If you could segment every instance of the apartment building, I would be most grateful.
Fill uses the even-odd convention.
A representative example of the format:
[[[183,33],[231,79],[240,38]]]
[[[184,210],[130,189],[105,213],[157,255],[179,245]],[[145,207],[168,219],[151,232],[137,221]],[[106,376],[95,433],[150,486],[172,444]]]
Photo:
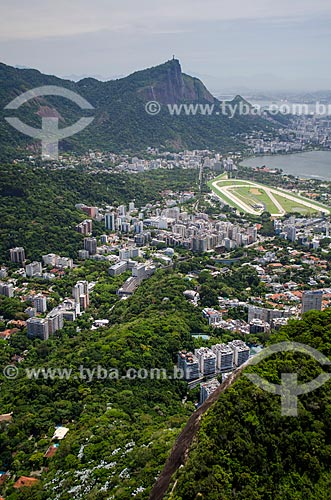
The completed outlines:
[[[220,382],[215,378],[212,379],[207,381],[201,384],[200,385],[200,404],[203,404],[214,391],[220,386]]]
[[[77,225],[75,229],[78,232],[81,234],[86,235],[86,236],[92,233],[93,223],[92,224],[92,219],[86,219]]]
[[[196,379],[200,377],[199,364],[197,357],[191,352],[183,351],[178,353],[178,367],[183,370],[184,379],[188,381]]]
[[[228,344],[233,351],[234,353],[234,364],[238,367],[240,366],[249,359],[250,351],[249,347],[241,340],[234,340]]]
[[[95,255],[97,252],[97,239],[92,237],[87,237],[89,238],[84,238],[84,249],[88,251],[89,253],[89,255]]]
[[[0,282],[0,295],[3,295],[10,298],[14,296],[14,287],[12,283],[8,283]]]
[[[210,325],[214,325],[218,323],[222,320],[222,314],[218,311],[212,308],[204,308],[202,312],[203,312],[203,316],[208,320],[208,324]]]
[[[47,310],[47,302],[46,297],[40,294],[39,294],[35,296],[32,301],[33,302],[33,306],[36,310],[37,312],[42,313],[46,312]]]
[[[25,270],[27,278],[28,277],[41,276],[42,274],[42,266],[41,262],[35,261],[31,263],[27,265],[26,264]]]
[[[312,310],[316,310],[320,311],[322,307],[322,304],[323,292],[318,290],[313,290],[315,291],[304,291],[302,295],[302,314],[303,314],[308,311]]]
[[[217,370],[224,371],[231,370],[233,369],[234,357],[234,353],[230,346],[226,344],[222,343],[224,344],[217,344],[212,346],[212,350],[216,356],[216,366]]]
[[[32,317],[27,320],[27,334],[29,338],[39,338],[43,340],[47,340],[49,337],[49,323],[47,318],[42,318]]]
[[[23,247],[18,247],[10,249],[10,258],[11,262],[23,264],[25,260],[25,251]]]
[[[200,371],[202,375],[210,375],[215,373],[216,371],[216,356],[214,352],[210,349],[206,347],[202,347],[198,349],[195,349],[194,353],[197,359],[198,359]]]

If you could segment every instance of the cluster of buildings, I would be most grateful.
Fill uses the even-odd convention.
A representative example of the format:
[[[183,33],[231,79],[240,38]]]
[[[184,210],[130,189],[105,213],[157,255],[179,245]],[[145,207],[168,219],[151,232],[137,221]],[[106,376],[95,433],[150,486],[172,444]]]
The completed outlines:
[[[153,275],[157,267],[150,262],[140,263],[133,261],[128,258],[127,260],[121,260],[115,264],[110,267],[108,272],[112,276],[116,276],[121,274],[127,271],[127,270],[131,270],[132,275],[126,280],[122,286],[118,289],[117,294],[123,298],[131,296],[135,291],[143,280],[148,278]]]
[[[189,169],[198,169],[206,166],[216,171],[221,169],[223,159],[229,158],[229,156],[223,157],[221,154],[213,152],[209,150],[199,150],[185,151],[176,153],[172,152],[168,152],[160,153],[157,149],[152,150],[151,148],[149,152],[155,157],[152,159],[146,160],[135,157],[122,159],[116,166],[115,169],[119,171],[139,172],[163,168],[168,169],[178,168]],[[240,157],[240,152],[231,153],[231,159]],[[234,163],[229,163],[229,165],[234,166]]]
[[[24,266],[22,269],[22,274],[29,278],[38,277],[48,279],[52,277],[52,273],[43,272],[43,267],[50,266],[56,270],[68,268],[73,268],[73,259],[66,257],[62,257],[56,254],[51,253],[46,255],[42,255],[42,262],[34,261],[28,264],[25,264],[26,261],[25,256],[25,251],[23,247],[19,247],[10,250],[10,257],[11,261]]]
[[[329,272],[329,263],[327,258],[323,258],[323,251],[318,255],[306,249],[295,249],[289,246],[283,247],[270,244],[268,250],[262,246],[256,249],[263,254],[255,258],[249,265],[255,268],[260,280],[264,285],[266,289],[264,296],[252,297],[250,301],[255,307],[251,307],[250,312],[255,311],[254,317],[250,315],[250,319],[257,318],[270,323],[275,322],[277,317],[299,317],[302,312],[306,310],[305,303],[305,298],[311,291],[321,297],[321,304],[315,304],[312,308],[318,310],[330,307],[331,303],[331,294]],[[315,225],[316,231],[320,230],[317,222]],[[274,309],[274,313],[269,312]],[[309,226],[312,230],[313,226]]]
[[[89,306],[89,283],[86,281],[79,281],[74,286],[72,290],[72,298],[66,298],[61,304],[54,308],[44,317],[37,316],[36,313],[45,313],[47,310],[47,301],[46,297],[40,294],[35,296],[32,300],[33,306],[26,310],[30,317],[27,321],[27,334],[29,338],[39,338],[43,340],[46,340],[57,331],[63,328],[64,320],[70,321],[74,321],[81,312]]]
[[[253,334],[267,332],[271,329],[277,329],[286,324],[289,318],[295,316],[297,312],[296,308],[287,307],[279,309],[273,309],[265,307],[254,306],[245,302],[240,302],[241,306],[248,309],[248,321],[233,319],[222,320],[222,312],[212,308],[203,308],[203,316],[207,319],[210,326],[223,329],[232,332],[237,332],[245,335],[251,333]],[[239,307],[239,300],[231,306],[232,307]],[[224,304],[221,297],[221,302]]]
[[[316,114],[308,113],[309,105],[302,104],[302,110],[306,107],[307,113],[301,113],[296,116],[292,115],[289,125],[285,128],[280,128],[276,137],[275,134],[270,134],[263,132],[257,132],[244,136],[245,143],[249,147],[252,154],[275,154],[297,152],[303,151],[310,146],[321,146],[324,148],[331,148],[331,142],[330,138],[331,130],[331,117],[323,114],[318,114],[318,109],[311,109]]]
[[[195,252],[203,252],[222,247],[228,251],[241,246],[246,246],[256,242],[258,231],[257,226],[244,223],[240,225],[231,223],[224,218],[220,220],[212,220],[208,214],[203,212],[191,214],[178,205],[194,198],[194,192],[188,192],[174,193],[170,191],[162,193],[165,199],[165,208],[161,209],[159,204],[152,205],[148,204],[140,209],[136,208],[134,202],[116,207],[109,206],[104,209],[96,207],[86,207],[82,204],[76,205],[76,207],[93,209],[93,213],[97,214],[98,220],[103,220],[106,233],[97,238],[91,236],[91,228],[92,220],[85,220],[75,228],[84,235],[83,248],[78,253],[80,259],[111,260],[108,255],[113,251],[113,247],[109,244],[115,232],[122,237],[132,239],[131,247],[155,246],[156,248],[181,246]],[[227,163],[229,169],[232,164],[232,159],[220,160]]]
[[[202,377],[208,377],[218,373],[231,371],[236,367],[240,366],[248,360],[250,355],[250,348],[241,340],[234,340],[226,344],[215,344],[210,348],[206,347],[202,347],[194,350],[194,353],[183,350],[178,353],[178,368],[182,369],[185,380],[190,381],[198,379]]]
[[[267,135],[260,137],[248,136],[245,141],[247,146],[250,148],[250,152],[255,155],[290,153],[293,152],[299,152],[305,149],[305,146],[299,139],[295,140],[282,140],[278,138],[271,138]]]
[[[162,241],[168,246],[174,246],[181,245],[195,252],[205,252],[217,248],[223,247],[229,251],[239,246],[245,246],[254,243],[257,239],[257,228],[254,226],[241,226],[225,221],[210,221],[207,215],[203,213],[190,216],[186,214],[181,214],[178,210],[178,215],[174,221],[170,221],[169,226],[167,231],[160,231],[157,237],[157,241]]]
[[[302,115],[293,119],[288,132],[294,132],[298,141],[305,146],[311,144],[315,146],[319,145],[325,148],[331,148],[331,116],[306,115]]]
[[[39,338],[43,340],[47,340],[50,335],[54,334],[58,330],[63,328],[63,315],[60,313],[49,313],[45,318],[35,317],[29,318],[27,321],[27,334],[29,338]]]
[[[283,326],[285,326],[290,318],[298,318],[303,314],[311,310],[321,311],[325,303],[330,303],[331,295],[328,289],[313,289],[303,291],[289,290],[281,294],[265,294],[265,302],[260,298],[252,297],[251,301],[260,301],[262,305],[258,305],[236,299],[227,299],[219,297],[220,310],[208,307],[204,308],[202,312],[204,317],[212,327],[239,333],[244,334],[255,334],[268,332],[271,330],[278,330]],[[225,320],[222,318],[224,312],[227,313],[228,309],[239,307],[247,311],[247,321],[229,318]],[[278,297],[284,301],[277,304],[273,304],[272,299],[277,299]],[[296,283],[290,284],[295,290],[297,287]],[[280,283],[276,283],[281,287]]]
[[[223,157],[219,154],[215,154],[215,156],[213,157],[208,157],[204,158],[203,163],[203,167],[206,167],[217,172],[221,172],[225,171],[229,172],[236,171],[237,167],[233,158],[233,157],[229,156]],[[237,158],[236,154],[234,157]]]
[[[297,218],[292,216],[283,221],[279,219],[274,219],[274,224],[275,234],[281,238],[283,238],[293,242],[297,241],[303,245],[314,250],[318,249],[320,246],[320,241],[325,238],[329,238],[330,233],[329,228],[329,223],[327,219],[323,217],[307,218]]]
[[[250,333],[258,333],[268,331],[272,328],[273,329],[278,329],[282,326],[285,325],[290,317],[295,317],[297,310],[288,306],[283,308],[273,308],[261,307],[249,304],[248,307],[248,322],[250,326]]]
[[[77,225],[76,226],[76,231],[86,236],[92,234],[93,226],[92,219],[86,219]]]
[[[71,268],[73,267],[73,259],[66,257],[62,257],[56,254],[50,253],[51,254],[43,255],[42,258],[43,263],[45,266],[49,266],[60,269]]]
[[[190,214],[181,211],[180,207],[173,207],[162,211],[156,210],[155,216],[151,216],[143,221],[143,227],[154,230],[155,235],[150,241],[150,245],[157,246],[161,244],[170,247],[182,246],[194,252],[205,252],[217,248],[223,247],[229,251],[239,246],[245,246],[254,243],[257,239],[257,230],[256,226],[244,225],[240,226],[227,221],[220,221],[210,220],[208,214],[204,213]]]
[[[109,171],[113,173],[122,172],[136,173],[158,169],[172,169],[176,168],[189,169],[198,169],[205,165],[217,171],[224,158],[225,159],[230,158],[236,161],[241,158],[241,152],[235,152],[229,153],[225,156],[207,149],[203,150],[185,150],[180,152],[166,151],[161,152],[156,148],[149,147],[146,151],[148,158],[140,158],[134,155],[122,154],[116,154],[111,152],[95,151],[90,151],[84,154],[78,156],[70,155],[59,155],[58,160],[52,163],[52,168],[64,169],[73,168],[78,165],[88,171],[95,173]],[[29,156],[27,160],[34,164],[35,160],[33,156]],[[85,209],[88,216],[93,218],[93,215]],[[79,204],[84,207],[85,205]]]

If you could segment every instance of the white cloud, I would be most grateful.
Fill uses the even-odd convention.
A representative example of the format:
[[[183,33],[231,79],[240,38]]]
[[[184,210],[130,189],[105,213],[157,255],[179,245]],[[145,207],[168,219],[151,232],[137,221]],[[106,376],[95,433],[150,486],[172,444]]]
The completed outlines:
[[[331,13],[331,5],[330,0],[279,0],[210,0],[168,0],[164,1],[146,0],[69,0],[31,0],[24,3],[20,0],[2,0],[0,8],[0,38],[9,40],[18,39],[30,39],[57,36],[63,36],[95,32],[103,30],[125,33],[143,32],[168,33],[186,31],[192,22],[199,22],[203,28],[203,22],[212,21],[220,21],[238,19],[260,19],[289,18],[293,20],[303,17]]]

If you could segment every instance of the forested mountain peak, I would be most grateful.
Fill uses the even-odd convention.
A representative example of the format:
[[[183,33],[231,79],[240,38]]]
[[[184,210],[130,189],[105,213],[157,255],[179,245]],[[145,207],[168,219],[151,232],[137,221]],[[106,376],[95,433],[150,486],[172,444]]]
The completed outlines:
[[[270,122],[260,117],[235,115],[231,117],[217,112],[204,114],[198,109],[196,113],[171,114],[168,107],[174,104],[215,105],[215,112],[220,103],[208,90],[201,81],[182,72],[180,62],[175,58],[162,64],[136,72],[124,78],[103,82],[90,77],[76,82],[45,74],[33,69],[19,69],[0,63],[0,150],[3,157],[22,154],[28,146],[37,151],[40,145],[37,141],[20,133],[3,119],[8,116],[19,116],[22,121],[41,129],[41,108],[56,108],[61,118],[61,128],[70,125],[87,113],[69,100],[52,96],[43,96],[29,101],[14,111],[3,109],[12,99],[28,90],[45,85],[53,85],[72,90],[86,99],[95,108],[90,114],[95,118],[91,125],[78,134],[63,141],[59,149],[83,152],[90,148],[94,149],[99,148],[116,152],[145,150],[149,146],[169,150],[196,149],[220,149],[227,150],[240,149],[241,145],[239,135],[256,129],[263,130],[270,128]],[[149,113],[147,105],[151,101],[155,101],[161,105],[157,113]]]

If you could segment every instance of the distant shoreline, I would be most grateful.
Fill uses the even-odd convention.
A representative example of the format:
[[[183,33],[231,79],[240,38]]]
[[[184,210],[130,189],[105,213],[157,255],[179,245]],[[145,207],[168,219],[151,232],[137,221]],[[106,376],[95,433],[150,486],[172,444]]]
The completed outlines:
[[[239,164],[240,167],[253,168],[265,166],[271,169],[276,169],[281,170],[283,174],[290,175],[297,178],[304,178],[324,182],[331,182],[331,150],[318,150],[314,149],[308,151],[271,154],[269,153],[245,156]],[[298,163],[292,160],[297,157],[298,159]],[[324,152],[325,157],[322,156]]]

